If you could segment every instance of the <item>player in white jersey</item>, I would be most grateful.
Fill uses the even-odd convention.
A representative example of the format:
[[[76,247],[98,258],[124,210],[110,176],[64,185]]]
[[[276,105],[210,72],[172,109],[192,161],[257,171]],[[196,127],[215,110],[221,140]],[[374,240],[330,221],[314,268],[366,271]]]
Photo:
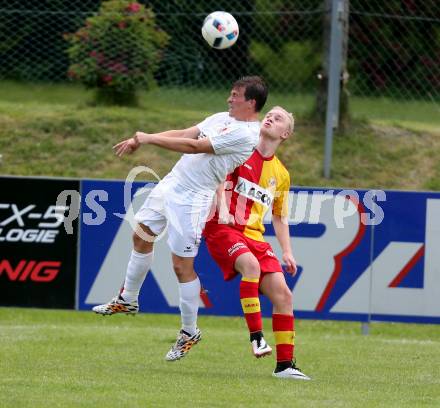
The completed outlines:
[[[119,295],[106,304],[96,306],[92,309],[98,314],[107,315],[118,313],[134,314],[139,311],[138,301],[139,291],[152,264],[154,240],[168,225],[168,241],[172,254],[173,267],[179,282],[180,305],[182,324],[176,343],[170,351],[172,355],[171,361],[176,360],[176,353],[183,357],[200,339],[201,333],[197,326],[197,316],[201,284],[194,270],[194,259],[197,254],[203,228],[210,209],[213,197],[219,184],[224,181],[225,176],[248,159],[259,140],[259,127],[258,114],[266,102],[268,90],[263,80],[259,76],[242,77],[234,83],[228,101],[229,110],[209,117],[197,125],[183,130],[171,130],[155,134],[136,132],[134,136],[113,146],[118,156],[136,151],[142,144],[150,144],[159,146],[169,150],[185,153],[169,173],[152,191],[135,217],[138,224],[133,236],[133,248],[127,268],[124,284]]]

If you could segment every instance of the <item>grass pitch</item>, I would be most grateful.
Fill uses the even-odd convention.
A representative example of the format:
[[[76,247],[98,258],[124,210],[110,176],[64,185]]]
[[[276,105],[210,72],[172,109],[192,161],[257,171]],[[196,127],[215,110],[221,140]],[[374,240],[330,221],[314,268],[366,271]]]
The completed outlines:
[[[373,323],[370,336],[361,336],[359,323],[296,320],[296,352],[299,366],[314,379],[309,382],[274,379],[270,376],[274,366],[274,356],[258,360],[252,357],[244,321],[240,318],[200,317],[199,324],[203,332],[203,340],[181,361],[170,363],[163,358],[173,342],[179,325],[179,316],[141,314],[134,318],[123,316],[101,317],[89,312],[59,311],[30,309],[0,308],[0,407],[270,407],[440,407],[440,338],[438,326]],[[270,344],[274,344],[269,320],[264,320],[266,337]]]

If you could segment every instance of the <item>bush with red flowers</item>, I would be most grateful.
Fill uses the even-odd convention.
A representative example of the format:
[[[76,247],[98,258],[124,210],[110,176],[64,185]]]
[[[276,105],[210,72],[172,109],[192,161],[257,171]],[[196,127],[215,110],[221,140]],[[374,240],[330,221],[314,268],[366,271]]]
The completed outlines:
[[[102,3],[101,7],[97,15],[87,18],[85,26],[79,29],[76,33],[66,35],[66,39],[70,44],[68,51],[70,62],[70,66],[67,74],[70,79],[79,81],[87,87],[96,89],[96,98],[98,103],[126,105],[137,105],[137,91],[147,89],[154,83],[153,74],[157,69],[164,49],[168,43],[169,35],[155,25],[155,17],[151,9],[147,8],[139,3],[122,0],[110,0]]]

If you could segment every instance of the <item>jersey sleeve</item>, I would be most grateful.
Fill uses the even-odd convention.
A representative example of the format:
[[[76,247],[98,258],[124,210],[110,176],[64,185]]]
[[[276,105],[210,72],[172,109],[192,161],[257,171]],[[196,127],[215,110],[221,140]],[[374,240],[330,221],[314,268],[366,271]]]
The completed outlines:
[[[212,146],[215,154],[219,155],[237,153],[243,152],[250,151],[255,147],[257,141],[254,138],[252,132],[248,129],[239,128],[235,128],[225,133],[213,136],[208,136]]]
[[[274,199],[272,212],[276,215],[283,217],[287,217],[289,212],[289,202],[288,197],[289,199],[290,181],[290,175],[286,170],[283,174],[282,180],[279,185]]]
[[[196,123],[196,127],[201,131],[199,132],[204,133],[205,129],[210,128],[212,125],[221,120],[225,118],[225,114],[224,112],[220,112],[207,117],[201,122],[197,124]]]

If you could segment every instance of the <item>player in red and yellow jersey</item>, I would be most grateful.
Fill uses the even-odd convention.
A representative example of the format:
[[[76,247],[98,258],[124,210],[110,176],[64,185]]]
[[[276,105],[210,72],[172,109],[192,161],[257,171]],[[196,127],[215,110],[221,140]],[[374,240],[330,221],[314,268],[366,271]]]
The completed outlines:
[[[207,222],[204,233],[208,250],[223,272],[225,280],[229,280],[241,273],[240,298],[245,318],[248,326],[253,353],[257,358],[270,354],[272,350],[263,338],[259,292],[267,296],[273,305],[272,323],[276,344],[277,365],[273,373],[274,377],[309,380],[296,366],[294,356],[294,323],[292,293],[286,283],[280,263],[274,254],[271,245],[263,240],[264,228],[263,219],[267,211],[272,207],[272,221],[276,235],[283,252],[282,258],[288,273],[296,274],[296,263],[292,253],[287,219],[288,213],[288,195],[290,184],[289,172],[275,155],[278,146],[293,133],[294,121],[292,115],[280,107],[273,107],[263,119],[260,134],[260,141],[251,157],[227,177],[222,191],[218,194],[220,204],[214,216]]]

